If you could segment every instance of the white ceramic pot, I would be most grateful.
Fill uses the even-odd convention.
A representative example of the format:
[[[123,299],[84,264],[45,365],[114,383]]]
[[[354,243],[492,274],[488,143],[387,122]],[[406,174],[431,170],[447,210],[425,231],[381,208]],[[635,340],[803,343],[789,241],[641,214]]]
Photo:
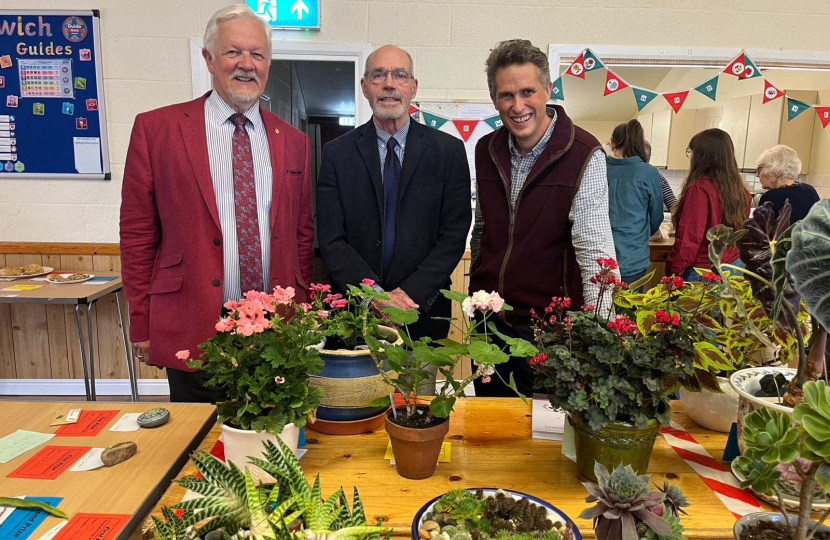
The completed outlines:
[[[718,383],[722,393],[716,393],[705,389],[699,392],[693,392],[680,388],[680,400],[691,419],[700,426],[706,429],[726,433],[730,431],[732,423],[736,422],[739,402],[739,395],[730,385],[729,380],[724,377],[717,377]]]
[[[733,389],[738,393],[739,397],[737,420],[737,429],[739,449],[743,452],[744,446],[741,436],[744,417],[753,411],[765,408],[777,410],[791,415],[793,409],[780,403],[780,398],[772,397],[758,397],[754,395],[760,388],[760,380],[764,375],[782,373],[786,379],[791,380],[796,376],[797,370],[792,368],[778,367],[754,367],[737,371],[730,376],[729,382]]]
[[[256,483],[275,483],[275,478],[256,467],[249,464],[249,456],[262,458],[264,450],[263,443],[269,441],[278,446],[277,437],[271,433],[237,429],[221,423],[221,439],[224,445],[225,462],[232,462],[241,470],[247,467]],[[299,428],[292,423],[287,425],[278,437],[296,454],[299,437]]]

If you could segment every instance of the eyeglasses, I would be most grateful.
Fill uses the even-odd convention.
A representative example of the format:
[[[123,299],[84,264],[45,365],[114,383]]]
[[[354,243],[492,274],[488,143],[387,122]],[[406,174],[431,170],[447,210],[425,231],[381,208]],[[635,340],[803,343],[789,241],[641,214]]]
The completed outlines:
[[[687,158],[690,158],[692,153],[692,149],[689,147],[686,148],[685,154]]]
[[[401,68],[397,68],[390,71],[384,68],[375,68],[364,73],[364,78],[368,79],[374,84],[380,84],[386,80],[388,74],[392,73],[392,78],[395,84],[399,85],[403,85],[408,83],[412,75],[408,70]]]
[[[756,176],[760,176],[761,172],[762,174],[763,169],[767,167],[766,165],[758,165],[756,169]]]

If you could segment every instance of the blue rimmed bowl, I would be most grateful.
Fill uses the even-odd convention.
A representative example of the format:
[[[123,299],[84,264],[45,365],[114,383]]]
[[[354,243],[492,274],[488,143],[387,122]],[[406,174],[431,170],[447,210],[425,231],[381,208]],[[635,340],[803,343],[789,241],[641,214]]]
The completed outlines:
[[[547,509],[548,519],[553,522],[560,521],[565,525],[566,530],[571,531],[569,536],[563,535],[563,540],[582,540],[582,535],[578,528],[571,518],[562,511],[548,502],[537,497],[524,493],[507,489],[491,488],[468,488],[466,490],[474,493],[480,489],[487,496],[494,496],[496,492],[501,491],[517,500],[524,498]],[[425,516],[432,511],[434,504],[445,495],[443,494],[432,499],[419,509],[413,520],[411,530],[411,536],[412,540],[420,540],[419,531],[422,525],[425,520]]]

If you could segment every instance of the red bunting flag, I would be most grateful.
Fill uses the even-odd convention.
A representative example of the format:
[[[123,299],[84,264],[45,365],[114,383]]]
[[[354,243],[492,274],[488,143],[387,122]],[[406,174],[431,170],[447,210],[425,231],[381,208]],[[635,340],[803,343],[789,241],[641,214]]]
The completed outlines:
[[[410,115],[419,110],[416,106],[412,105],[409,106],[408,114],[410,114]]]
[[[467,142],[472,134],[476,126],[480,120],[477,119],[473,120],[469,120],[453,119],[453,123],[454,123],[458,131],[461,135],[464,142]]]
[[[665,98],[674,110],[675,113],[678,113],[685,101],[690,91],[689,89],[684,91],[663,93],[664,98]]]
[[[830,122],[830,106],[814,106],[815,109],[822,124],[825,129]]]
[[[585,80],[584,54],[584,50],[572,63],[568,68],[565,73]]]
[[[745,54],[742,52],[737,56],[727,65],[723,71],[725,73],[741,78],[744,73],[746,66]]]
[[[766,104],[768,102],[782,97],[785,94],[770,83],[765,79],[764,81],[765,85],[763,99],[762,104]]]
[[[614,93],[629,86],[625,81],[611,70],[606,68],[607,73],[605,87],[604,96]]]

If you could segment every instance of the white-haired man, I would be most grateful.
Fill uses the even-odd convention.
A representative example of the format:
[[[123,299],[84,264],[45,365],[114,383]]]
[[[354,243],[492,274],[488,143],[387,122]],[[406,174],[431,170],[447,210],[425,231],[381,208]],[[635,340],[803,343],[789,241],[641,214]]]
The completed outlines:
[[[214,326],[226,301],[239,299],[246,290],[269,291],[277,285],[294,287],[301,302],[313,273],[313,224],[310,198],[308,137],[257,104],[267,82],[271,55],[270,28],[245,5],[231,5],[216,12],[207,24],[202,53],[213,80],[213,91],[196,100],[142,113],[136,117],[126,162],[122,192],[120,228],[122,269],[125,290],[130,306],[131,338],[134,355],[143,363],[166,368],[172,401],[209,402],[217,400],[216,390],[204,388],[205,374],[188,370],[175,353],[186,348],[198,357],[196,347],[215,333]]]

